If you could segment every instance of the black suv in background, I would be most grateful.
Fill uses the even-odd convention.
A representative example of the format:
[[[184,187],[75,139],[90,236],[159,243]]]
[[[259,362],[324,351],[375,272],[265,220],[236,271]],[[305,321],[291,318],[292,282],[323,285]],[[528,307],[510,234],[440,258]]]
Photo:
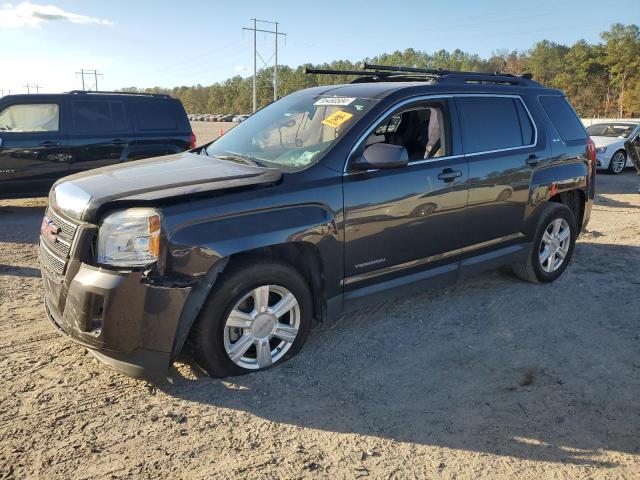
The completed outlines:
[[[301,348],[310,331],[312,319],[331,320],[349,310],[391,295],[407,295],[497,266],[512,265],[517,276],[530,282],[551,282],[563,273],[570,261],[577,236],[589,220],[595,189],[595,147],[563,93],[520,76],[431,71],[386,73],[381,65],[349,84],[317,87],[299,91],[270,104],[212,143],[188,152],[80,173],[61,180],[52,188],[39,240],[46,310],[53,325],[104,361],[131,375],[153,376],[166,370],[188,339],[198,363],[214,377],[259,371],[285,361]]]
[[[52,184],[59,178],[82,171],[127,161],[176,153],[195,147],[195,139],[181,101],[165,95],[129,94],[114,92],[98,92],[74,91],[62,94],[35,94],[6,96],[0,99],[0,198],[30,197],[47,194]]]

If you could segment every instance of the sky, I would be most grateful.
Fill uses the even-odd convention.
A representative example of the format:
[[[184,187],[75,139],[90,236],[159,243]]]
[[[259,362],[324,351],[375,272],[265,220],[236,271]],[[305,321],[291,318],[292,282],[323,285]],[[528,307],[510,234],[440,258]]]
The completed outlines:
[[[640,24],[640,0],[619,0],[611,3],[600,0],[538,0],[517,3],[512,0],[344,0],[296,1],[286,0],[180,1],[154,0],[51,0],[4,3],[0,0],[0,93],[26,93],[25,84],[40,85],[40,92],[58,92],[81,88],[80,69],[96,69],[103,75],[97,79],[100,90],[111,90],[128,86],[147,87],[157,86],[208,85],[236,75],[249,76],[253,67],[253,36],[241,28],[252,26],[251,18],[280,22],[278,29],[288,35],[280,40],[279,63],[292,66],[343,59],[356,61],[382,53],[411,48],[428,52],[459,49],[487,57],[500,48],[526,50],[542,38],[569,45],[580,39],[597,43],[601,31],[608,30],[613,23]],[[258,33],[257,42],[260,54],[267,62],[274,52],[274,37]],[[272,29],[273,25],[259,23],[259,28]]]

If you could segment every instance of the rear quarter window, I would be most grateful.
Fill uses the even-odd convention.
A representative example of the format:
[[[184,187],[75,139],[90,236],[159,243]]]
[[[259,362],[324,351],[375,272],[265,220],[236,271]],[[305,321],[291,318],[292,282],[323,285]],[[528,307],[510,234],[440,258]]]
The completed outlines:
[[[542,106],[561,137],[565,141],[573,141],[586,139],[587,135],[586,131],[582,123],[572,108],[564,97],[556,96],[541,96],[539,99]]]
[[[133,110],[136,123],[137,129],[142,131],[161,130],[177,130],[177,123],[173,106],[168,102],[133,102]]]

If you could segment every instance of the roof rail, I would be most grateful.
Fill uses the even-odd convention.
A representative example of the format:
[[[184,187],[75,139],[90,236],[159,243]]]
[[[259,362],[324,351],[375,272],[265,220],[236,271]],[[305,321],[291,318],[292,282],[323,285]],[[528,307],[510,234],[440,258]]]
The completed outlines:
[[[65,93],[74,94],[80,94],[78,95],[87,94],[101,94],[122,95],[143,96],[147,96],[167,98],[171,98],[170,95],[154,93],[134,92],[107,91],[97,91],[77,90],[73,90]]]
[[[460,71],[412,67],[380,65],[365,63],[361,65],[364,70],[338,70],[305,68],[304,72],[308,74],[322,74],[353,75],[358,77],[350,83],[363,83],[381,81],[421,81],[442,84],[467,83],[489,83],[526,86],[541,86],[538,82],[533,81],[530,72],[521,75]]]
[[[412,67],[396,66],[391,66],[371,64],[365,62],[362,66],[363,69],[372,69],[380,71],[405,72],[425,74],[434,76],[438,78],[437,83],[454,83],[458,82],[485,83],[495,83],[532,86],[540,86],[537,82],[533,81],[531,72],[518,75],[497,72],[495,73],[475,72]]]

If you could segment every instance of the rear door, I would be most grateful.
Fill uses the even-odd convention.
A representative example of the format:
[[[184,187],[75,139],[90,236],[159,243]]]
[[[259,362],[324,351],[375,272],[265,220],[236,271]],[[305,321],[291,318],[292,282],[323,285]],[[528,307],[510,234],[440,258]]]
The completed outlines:
[[[639,174],[640,174],[640,125],[632,133],[629,138],[625,143],[625,148],[627,151],[630,159],[634,164]]]
[[[476,246],[485,242],[491,243],[505,241],[519,237],[525,217],[525,210],[529,197],[531,179],[534,168],[544,164],[551,154],[544,137],[539,133],[529,111],[521,97],[514,95],[462,95],[456,98],[462,129],[463,148],[469,165],[469,193],[467,213],[465,217],[465,242],[467,246]]]
[[[69,138],[69,148],[71,156],[70,171],[73,173],[118,163],[127,158],[127,153],[135,139],[123,101],[103,98],[84,98],[71,100],[71,114],[72,132]]]
[[[63,119],[64,102],[55,97],[36,96],[32,99],[10,101],[0,107],[0,196],[8,197],[45,195],[56,180],[68,174],[68,148]]]

